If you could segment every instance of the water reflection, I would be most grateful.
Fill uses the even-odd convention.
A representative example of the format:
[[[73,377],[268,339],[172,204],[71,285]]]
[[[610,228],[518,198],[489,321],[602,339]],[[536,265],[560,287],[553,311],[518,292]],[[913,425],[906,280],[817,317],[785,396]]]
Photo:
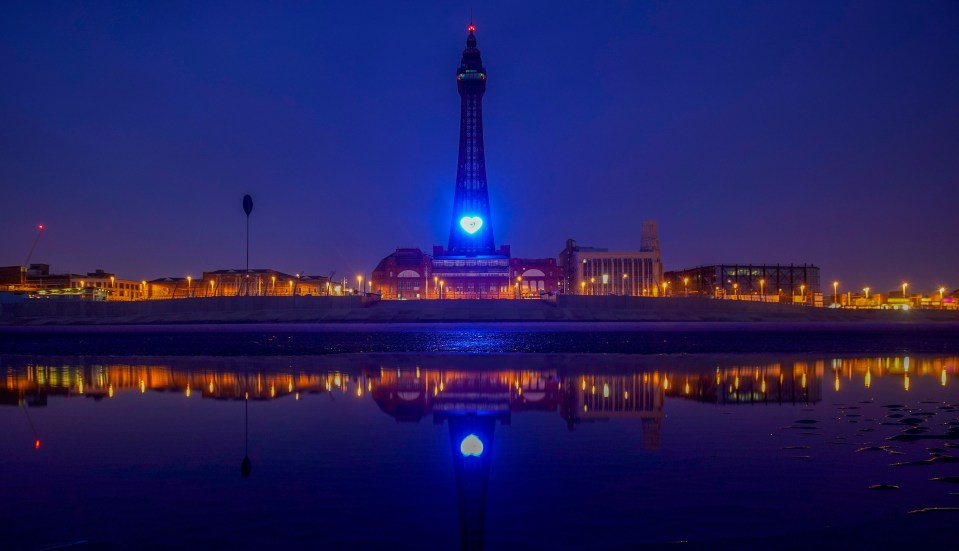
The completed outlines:
[[[589,430],[590,424],[615,419],[635,420],[642,429],[641,448],[660,449],[664,415],[670,401],[722,406],[757,405],[809,405],[859,389],[869,389],[881,380],[902,379],[893,390],[904,395],[920,382],[944,386],[957,376],[958,357],[880,357],[777,360],[707,359],[668,360],[596,359],[569,361],[565,358],[503,356],[495,365],[530,365],[523,368],[486,370],[473,358],[461,356],[362,356],[345,359],[299,360],[299,365],[289,365],[281,360],[203,359],[117,363],[77,360],[34,362],[4,359],[5,380],[0,392],[0,404],[22,408],[39,449],[41,440],[30,416],[30,409],[47,406],[51,397],[85,398],[98,402],[126,394],[164,393],[181,395],[183,399],[244,401],[244,450],[240,476],[248,478],[252,470],[249,446],[249,402],[287,400],[326,395],[373,402],[379,410],[403,425],[427,421],[447,426],[457,494],[462,549],[482,549],[496,429],[511,422],[512,416],[539,413],[551,414],[570,431]]]
[[[456,364],[465,361],[454,356],[433,362],[436,367],[407,366],[405,360],[373,359],[358,361],[330,370],[321,365],[296,368],[272,365],[250,366],[240,361],[191,361],[185,366],[172,363],[63,363],[26,363],[4,362],[5,380],[0,392],[0,405],[46,406],[49,396],[84,397],[97,401],[114,397],[117,392],[178,392],[189,398],[198,394],[201,399],[262,401],[316,394],[343,394],[359,399],[373,399],[383,411],[400,421],[418,421],[426,416],[449,411],[479,411],[513,413],[528,411],[558,412],[572,431],[579,422],[616,416],[644,417],[662,409],[665,397],[719,404],[755,403],[816,403],[822,399],[824,374],[829,373],[829,386],[839,393],[847,384],[870,388],[875,378],[900,377],[903,391],[908,391],[911,378],[936,378],[942,387],[955,375],[959,358],[947,357],[921,358],[899,357],[825,359],[726,365],[710,368],[682,366],[671,370],[644,365],[626,372],[600,364],[598,370],[562,367],[527,369],[478,370]]]

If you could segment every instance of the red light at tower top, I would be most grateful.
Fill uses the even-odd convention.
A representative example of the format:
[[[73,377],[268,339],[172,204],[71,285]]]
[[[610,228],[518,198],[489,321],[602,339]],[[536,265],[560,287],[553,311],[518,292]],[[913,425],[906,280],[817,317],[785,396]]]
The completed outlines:
[[[476,29],[474,25],[472,24],[471,23],[468,27],[468,31],[472,33],[473,31],[474,33]]]
[[[36,439],[35,442],[35,449],[39,449],[41,444],[40,440],[38,439]]]
[[[38,226],[38,230],[42,231],[44,228],[43,224],[39,224]]]

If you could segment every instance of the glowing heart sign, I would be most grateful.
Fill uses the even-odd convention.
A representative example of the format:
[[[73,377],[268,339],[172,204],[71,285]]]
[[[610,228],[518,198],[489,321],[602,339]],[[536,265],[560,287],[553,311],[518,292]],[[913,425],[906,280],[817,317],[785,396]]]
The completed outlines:
[[[460,221],[460,225],[463,229],[465,231],[470,234],[475,234],[483,225],[483,221],[481,217],[475,216],[464,216]]]
[[[484,452],[484,446],[482,441],[474,434],[470,434],[461,441],[460,448],[461,454],[465,457],[478,457]]]

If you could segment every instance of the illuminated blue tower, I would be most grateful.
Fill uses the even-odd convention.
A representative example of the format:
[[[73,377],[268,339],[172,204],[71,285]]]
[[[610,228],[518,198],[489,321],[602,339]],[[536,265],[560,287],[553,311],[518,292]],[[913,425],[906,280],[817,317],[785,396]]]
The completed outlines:
[[[457,86],[461,101],[460,133],[456,185],[447,254],[472,256],[495,254],[495,249],[487,186],[482,117],[482,99],[486,86],[486,71],[482,64],[474,33],[475,27],[470,23],[466,48],[463,52],[460,66],[457,70]]]

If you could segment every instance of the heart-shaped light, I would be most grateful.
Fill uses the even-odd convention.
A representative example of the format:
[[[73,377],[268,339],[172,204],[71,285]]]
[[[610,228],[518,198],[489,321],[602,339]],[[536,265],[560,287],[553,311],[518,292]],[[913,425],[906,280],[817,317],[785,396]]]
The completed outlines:
[[[477,457],[481,455],[484,450],[484,446],[481,440],[474,434],[470,434],[463,439],[460,446],[460,450],[463,456],[466,457],[472,456]]]
[[[483,225],[483,221],[480,217],[476,216],[464,216],[460,221],[460,225],[466,233],[472,234],[476,233]]]

